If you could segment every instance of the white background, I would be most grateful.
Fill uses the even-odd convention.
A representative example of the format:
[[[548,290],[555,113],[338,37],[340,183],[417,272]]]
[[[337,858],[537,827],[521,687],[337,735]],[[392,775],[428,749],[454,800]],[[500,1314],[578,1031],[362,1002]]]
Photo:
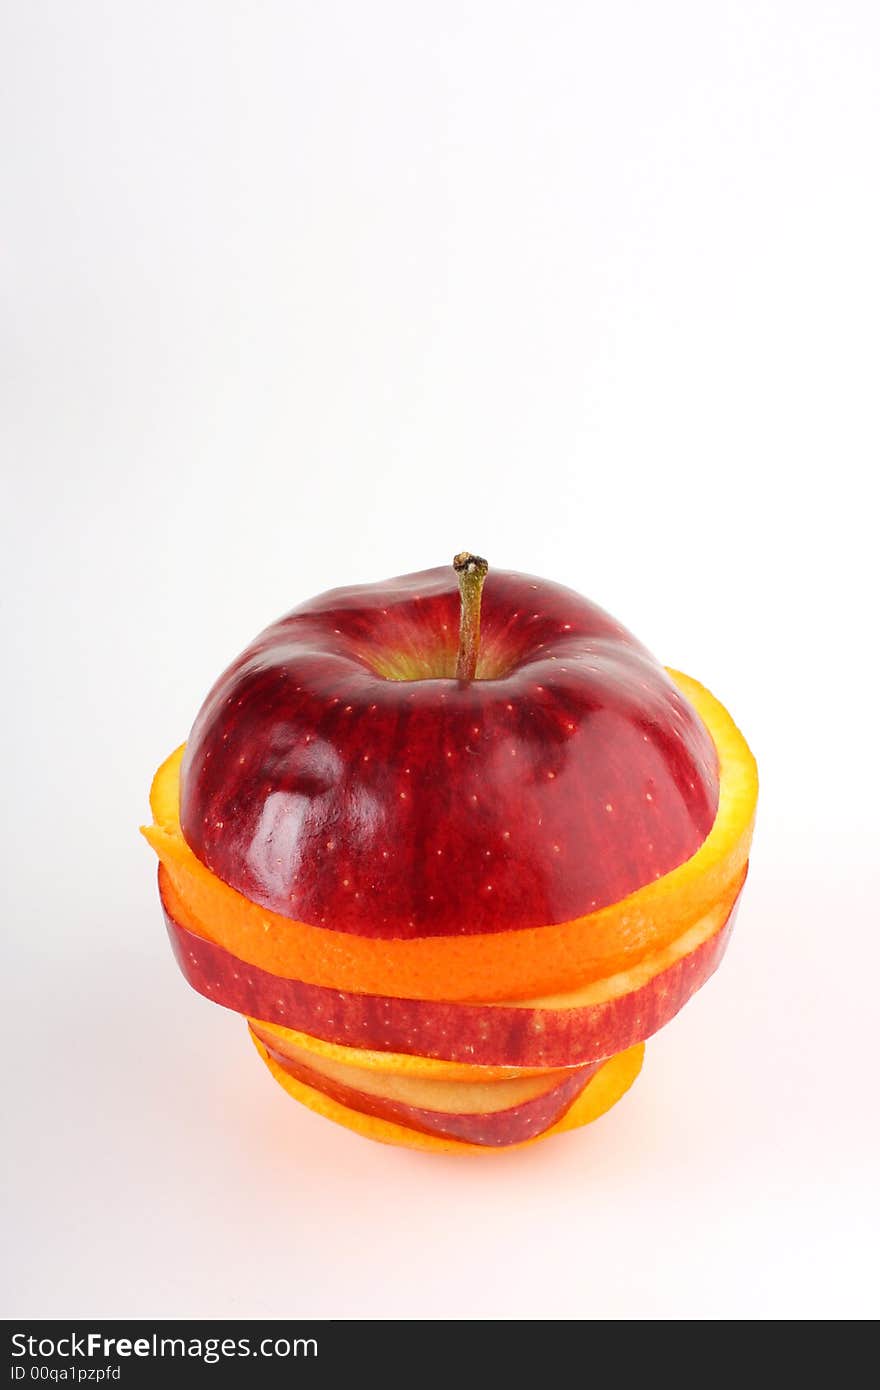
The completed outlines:
[[[880,12],[872,0],[600,3],[347,3],[9,0],[0,20],[2,362],[3,860],[6,1061],[3,1314],[29,1316],[742,1318],[877,1316],[878,1123],[875,1047],[878,975],[876,504],[880,362]],[[212,678],[259,628],[323,588],[444,563],[461,546],[580,588],[620,617],[664,660],[699,676],[729,705],[757,752],[763,784],[752,871],[733,945],[722,971],[649,1048],[641,1081],[612,1114],[583,1133],[491,1160],[431,1158],[370,1144],[301,1110],[268,1078],[235,1018],[188,991],[171,960],[156,901],[153,858],[138,834],[154,765],[185,736]]]

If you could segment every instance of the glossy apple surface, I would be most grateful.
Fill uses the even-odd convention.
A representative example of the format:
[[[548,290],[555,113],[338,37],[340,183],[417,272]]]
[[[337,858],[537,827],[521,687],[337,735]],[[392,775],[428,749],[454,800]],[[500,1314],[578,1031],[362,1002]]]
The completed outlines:
[[[657,661],[622,626],[582,596],[551,582],[504,571],[490,571],[483,594],[480,660],[473,682],[453,679],[460,610],[456,574],[448,566],[378,584],[338,589],[302,605],[261,634],[216,682],[194,724],[182,767],[180,809],[184,838],[208,869],[254,902],[298,921],[368,937],[407,938],[498,932],[565,922],[619,900],[693,856],[712,826],[718,802],[718,759],[706,727]]]
[[[550,1004],[518,1005],[445,1003],[337,991],[274,975],[241,960],[186,927],[172,915],[168,889],[160,869],[160,893],[171,943],[184,977],[203,996],[254,1019],[276,1024],[343,1045],[489,1066],[560,1067],[579,1065],[608,1057],[646,1039],[670,1020],[718,967],[731,935],[742,879],[735,900],[717,905],[681,944],[683,955],[635,987],[602,999],[600,985],[559,997]]]

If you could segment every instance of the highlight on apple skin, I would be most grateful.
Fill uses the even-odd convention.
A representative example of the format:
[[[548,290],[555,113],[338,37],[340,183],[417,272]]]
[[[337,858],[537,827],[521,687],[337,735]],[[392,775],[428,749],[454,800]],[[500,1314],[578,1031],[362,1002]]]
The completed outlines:
[[[587,600],[561,586],[529,576],[493,570],[485,586],[477,679],[459,682],[452,677],[460,595],[454,570],[443,568],[375,585],[336,590],[301,606],[262,633],[217,681],[193,726],[181,769],[180,814],[185,841],[209,870],[250,899],[282,915],[347,933],[392,939],[486,933],[567,921],[619,900],[692,856],[710,829],[718,803],[718,761],[709,733],[661,665],[619,624]]]
[[[593,1121],[620,1098],[639,1072],[645,1040],[668,1022],[718,967],[730,937],[747,871],[757,792],[755,761],[729,715],[696,681],[665,670],[621,624],[572,590],[531,576],[489,569],[483,559],[463,551],[451,567],[333,591],[306,602],[260,634],[218,679],[201,708],[184,750],[161,766],[151,797],[155,824],[143,831],[159,855],[159,888],[168,934],[182,973],[196,991],[247,1018],[254,1045],[276,1081],[307,1107],[370,1138],[433,1152],[498,1153]]]

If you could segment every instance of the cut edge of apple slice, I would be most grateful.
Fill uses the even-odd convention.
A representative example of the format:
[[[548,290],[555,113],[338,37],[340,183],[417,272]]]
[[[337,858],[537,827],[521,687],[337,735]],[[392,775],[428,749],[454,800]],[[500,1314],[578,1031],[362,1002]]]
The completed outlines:
[[[290,1046],[300,1048],[311,1055],[332,1060],[375,1073],[393,1072],[397,1074],[441,1081],[474,1081],[497,1082],[527,1077],[544,1077],[551,1073],[562,1073],[582,1064],[574,1063],[564,1067],[501,1065],[456,1061],[413,1053],[394,1052],[329,1041],[308,1033],[246,1015],[246,1021],[250,1029],[264,1044],[281,1049]]]
[[[603,1062],[563,1116],[542,1133],[510,1145],[500,1146],[483,1146],[427,1134],[404,1125],[370,1115],[346,1106],[291,1076],[275,1063],[260,1040],[251,1034],[253,1044],[272,1076],[289,1095],[314,1112],[360,1135],[389,1145],[407,1147],[424,1152],[463,1155],[497,1155],[521,1150],[550,1137],[584,1126],[608,1112],[630,1088],[640,1072],[644,1054],[644,1044],[639,1044]]]
[[[596,1062],[577,1067],[547,1070],[536,1075],[492,1080],[477,1075],[460,1079],[421,1077],[413,1074],[374,1070],[318,1054],[305,1047],[273,1040],[271,1035],[251,1026],[250,1031],[267,1049],[270,1055],[283,1066],[285,1061],[308,1069],[313,1075],[381,1101],[396,1103],[428,1112],[433,1111],[446,1115],[467,1115],[482,1116],[507,1111],[545,1096],[559,1086],[580,1075],[585,1083],[602,1063]]]
[[[748,864],[718,900],[699,920],[661,948],[644,957],[628,970],[619,971],[603,979],[590,982],[578,988],[521,1000],[504,1001],[505,1007],[539,1010],[571,1010],[610,1002],[635,992],[697,950],[723,928],[738,901],[746,880]],[[502,1007],[496,1001],[485,1007]]]
[[[483,935],[388,940],[358,937],[286,918],[257,906],[209,871],[186,844],[179,825],[179,771],[183,748],[171,755],[156,773],[150,797],[155,824],[142,830],[165,867],[178,894],[213,941],[248,962],[278,976],[345,991],[450,1002],[488,1002],[552,996],[624,970],[695,925],[744,872],[750,846],[758,788],[755,760],[729,714],[701,684],[680,673],[669,673],[705,723],[718,751],[720,775],[719,804],[712,830],[695,854],[681,865],[617,903],[569,922]]]
[[[542,1133],[559,1120],[588,1083],[597,1066],[568,1073],[541,1092],[514,1105],[496,1109],[457,1111],[422,1107],[386,1097],[375,1091],[368,1092],[335,1079],[311,1066],[308,1061],[294,1060],[269,1048],[269,1056],[288,1075],[346,1107],[429,1135],[492,1148],[506,1147]]]

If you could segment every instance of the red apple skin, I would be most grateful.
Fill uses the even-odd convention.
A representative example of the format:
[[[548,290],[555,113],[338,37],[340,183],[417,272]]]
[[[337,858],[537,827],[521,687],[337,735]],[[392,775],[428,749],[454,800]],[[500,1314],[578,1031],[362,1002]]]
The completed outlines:
[[[562,1068],[603,1060],[646,1039],[667,1023],[719,966],[734,925],[739,895],[722,927],[697,948],[632,992],[602,1002],[574,1008],[538,1009],[414,1000],[343,992],[276,976],[242,961],[176,922],[162,897],[166,924],[175,956],[188,983],[206,998],[251,1018],[288,1027],[336,1044],[480,1065]]]
[[[184,838],[208,869],[256,903],[299,921],[369,937],[401,939],[504,931],[569,921],[620,900],[694,854],[713,824],[718,802],[718,767],[715,747],[703,723],[654,658],[622,626],[582,596],[551,582],[510,572],[491,571],[484,588],[480,664],[474,682],[452,679],[459,619],[457,580],[451,566],[372,585],[338,589],[304,604],[259,635],[214,685],[195,722],[182,766],[180,810]],[[422,679],[389,679],[402,671]]]
[[[480,1114],[454,1114],[426,1109],[362,1092],[286,1056],[260,1040],[272,1060],[290,1075],[351,1109],[400,1124],[421,1132],[488,1147],[502,1147],[518,1143],[541,1134],[562,1118],[586,1086],[599,1065],[581,1068],[543,1094],[512,1108]]]

